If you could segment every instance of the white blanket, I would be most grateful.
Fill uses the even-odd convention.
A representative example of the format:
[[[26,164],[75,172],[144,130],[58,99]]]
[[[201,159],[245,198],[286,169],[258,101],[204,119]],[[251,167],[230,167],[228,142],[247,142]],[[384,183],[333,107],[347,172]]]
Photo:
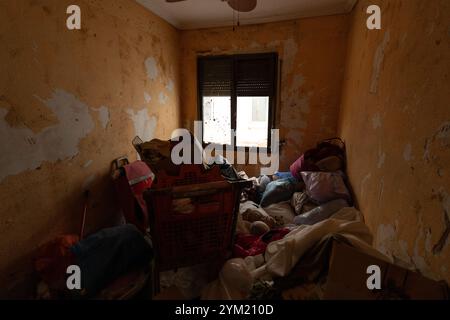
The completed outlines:
[[[372,240],[372,236],[369,229],[362,221],[362,216],[360,212],[354,208],[347,207],[340,210],[328,219],[311,226],[302,225],[295,228],[284,238],[270,243],[267,248],[265,254],[266,263],[261,266],[255,266],[258,257],[247,257],[245,261],[247,268],[236,269],[232,272],[227,272],[232,276],[225,277],[221,277],[204,288],[202,296],[202,299],[241,299],[246,298],[250,291],[250,287],[246,285],[249,279],[251,282],[261,278],[268,280],[274,277],[280,277],[288,275],[292,269],[307,251],[324,237],[330,234],[339,234],[347,238],[352,245],[363,250],[367,253],[391,263],[392,259],[381,253],[371,246]],[[233,262],[233,260],[240,260],[244,263],[243,259],[231,259],[227,263]],[[225,272],[224,268],[221,273]]]
[[[265,254],[266,264],[262,266],[253,272],[254,278],[259,278],[264,276],[277,277],[287,276],[299,260],[307,251],[324,237],[330,234],[340,234],[348,239],[352,245],[363,250],[369,254],[392,263],[392,260],[371,246],[372,242],[372,236],[369,229],[362,221],[362,217],[360,212],[354,208],[346,207],[337,212],[330,218],[311,226],[302,225],[291,231],[285,238],[270,243],[267,248]]]

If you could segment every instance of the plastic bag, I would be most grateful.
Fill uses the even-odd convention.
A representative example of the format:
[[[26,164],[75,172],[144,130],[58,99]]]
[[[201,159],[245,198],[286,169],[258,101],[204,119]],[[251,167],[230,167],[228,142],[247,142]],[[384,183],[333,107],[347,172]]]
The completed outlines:
[[[251,290],[254,279],[245,261],[240,258],[235,258],[227,261],[224,265],[219,274],[219,278],[206,286],[202,292],[201,299],[210,300],[238,300],[247,298]]]
[[[339,171],[334,172],[302,172],[301,175],[305,183],[306,187],[306,192],[311,199],[316,202],[321,204],[337,199],[344,199],[348,201],[346,202],[351,202],[351,197],[349,192],[344,182],[343,177],[343,173]]]
[[[331,217],[335,213],[341,209],[348,206],[347,200],[342,199],[337,199],[321,205],[305,213],[295,217],[294,223],[298,225],[304,224],[305,225],[312,225]]]

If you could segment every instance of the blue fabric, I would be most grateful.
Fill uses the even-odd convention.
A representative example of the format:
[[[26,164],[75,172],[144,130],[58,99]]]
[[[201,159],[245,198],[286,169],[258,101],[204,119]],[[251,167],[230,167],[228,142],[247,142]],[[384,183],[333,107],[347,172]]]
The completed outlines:
[[[290,171],[286,172],[277,172],[273,175],[279,178],[280,179],[290,178],[294,178],[291,172]]]
[[[81,270],[81,280],[82,288],[86,290],[88,297],[96,293],[118,277],[135,268],[141,267],[149,264],[153,254],[151,246],[144,238],[141,232],[134,225],[128,224],[104,229],[87,237],[71,247],[71,251],[75,254],[77,264]]]
[[[295,191],[298,181],[293,177],[288,178],[280,179],[271,182],[268,184],[262,196],[260,204],[262,207],[266,207],[274,203],[276,203],[289,200],[292,196]]]

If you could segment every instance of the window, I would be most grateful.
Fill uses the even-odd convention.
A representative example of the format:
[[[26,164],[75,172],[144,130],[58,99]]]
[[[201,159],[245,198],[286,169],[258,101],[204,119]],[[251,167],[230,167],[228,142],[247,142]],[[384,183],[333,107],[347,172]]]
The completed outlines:
[[[198,64],[199,113],[203,124],[203,143],[234,145],[240,147],[251,147],[270,148],[270,131],[274,125],[274,116],[277,73],[277,53],[268,53],[266,54],[256,54],[210,57],[199,57]],[[232,128],[236,133],[235,138],[231,134]]]

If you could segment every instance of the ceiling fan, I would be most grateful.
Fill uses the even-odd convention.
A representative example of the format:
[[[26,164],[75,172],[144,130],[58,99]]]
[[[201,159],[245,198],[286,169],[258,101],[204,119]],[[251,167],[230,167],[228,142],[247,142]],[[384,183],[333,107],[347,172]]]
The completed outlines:
[[[255,9],[257,4],[257,0],[223,0],[221,1],[227,2],[230,7],[237,11],[242,12],[249,12]],[[171,3],[185,1],[187,0],[166,0],[166,2]]]

